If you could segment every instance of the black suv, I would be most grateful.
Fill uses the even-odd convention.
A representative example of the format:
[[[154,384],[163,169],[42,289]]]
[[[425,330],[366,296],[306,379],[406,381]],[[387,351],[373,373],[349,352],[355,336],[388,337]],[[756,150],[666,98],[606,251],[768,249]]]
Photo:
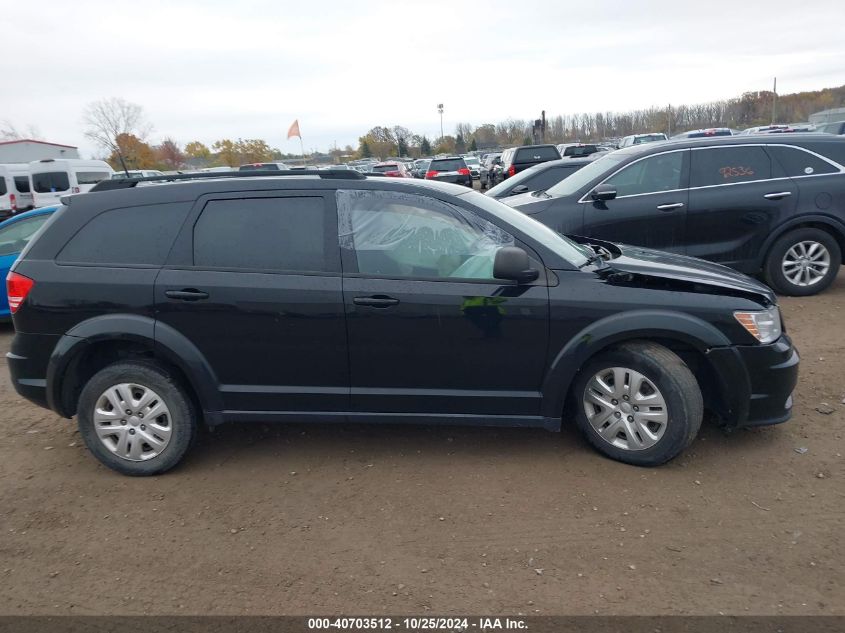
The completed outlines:
[[[771,424],[789,419],[799,357],[783,330],[773,292],[757,281],[718,265],[680,256],[597,241],[575,243],[488,196],[454,185],[410,179],[367,178],[353,171],[309,170],[273,175],[208,174],[208,178],[169,177],[173,182],[149,185],[144,179],[103,182],[91,193],[67,197],[19,257],[6,281],[16,332],[8,358],[13,384],[21,395],[68,418],[77,414],[80,432],[91,452],[109,467],[132,476],[164,472],[181,460],[201,425],[233,421],[370,421],[558,428],[572,419],[596,448],[617,460],[651,466],[675,457],[696,437],[706,408],[729,426]]]
[[[542,193],[507,198],[505,202],[563,234],[574,234],[649,247],[711,260],[750,274],[761,274],[781,295],[812,295],[828,287],[839,271],[845,235],[845,138],[819,134],[791,134],[708,138],[664,142],[626,148],[604,156]]]
[[[505,150],[502,154],[501,159],[503,170],[502,177],[506,179],[534,165],[551,160],[558,160],[562,158],[556,146],[549,144],[544,145],[530,145],[510,148]]]
[[[473,186],[471,172],[463,158],[459,156],[452,157],[435,158],[428,164],[425,175],[425,180],[431,180],[462,185],[469,187]]]

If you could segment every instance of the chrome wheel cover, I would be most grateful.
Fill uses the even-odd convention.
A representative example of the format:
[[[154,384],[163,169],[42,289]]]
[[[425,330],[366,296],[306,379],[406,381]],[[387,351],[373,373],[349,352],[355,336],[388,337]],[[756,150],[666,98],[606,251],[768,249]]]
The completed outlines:
[[[150,388],[136,383],[121,383],[110,387],[101,394],[96,403],[93,415],[94,429],[100,441],[110,452],[123,459],[135,462],[145,461],[156,457],[168,446],[172,433],[172,422],[170,410],[164,400]]]
[[[656,385],[643,374],[628,368],[610,367],[597,372],[588,382],[583,397],[583,406],[589,424],[603,440],[620,449],[634,451],[647,449],[655,445],[664,435],[668,422],[668,412],[665,400]]]
[[[831,259],[828,249],[821,243],[810,240],[806,240],[797,243],[787,250],[782,261],[782,272],[789,282],[795,285],[804,287],[813,285],[821,281],[830,269]]]

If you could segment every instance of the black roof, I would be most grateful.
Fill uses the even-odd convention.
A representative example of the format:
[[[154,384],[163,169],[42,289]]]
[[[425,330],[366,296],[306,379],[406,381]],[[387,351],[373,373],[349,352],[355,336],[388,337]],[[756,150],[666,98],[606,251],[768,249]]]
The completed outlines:
[[[615,152],[628,155],[635,155],[656,153],[670,149],[679,149],[727,145],[788,144],[798,145],[809,142],[814,143],[845,143],[845,138],[839,136],[814,133],[785,133],[783,134],[760,134],[725,136],[716,136],[703,138],[681,139],[675,139],[626,147]]]

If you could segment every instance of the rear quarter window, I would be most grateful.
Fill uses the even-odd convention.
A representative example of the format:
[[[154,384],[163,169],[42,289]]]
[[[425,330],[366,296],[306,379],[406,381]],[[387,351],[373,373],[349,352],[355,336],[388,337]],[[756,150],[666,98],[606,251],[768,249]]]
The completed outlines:
[[[189,205],[179,203],[112,209],[95,216],[70,239],[56,258],[59,263],[74,264],[131,265],[163,265],[178,232],[187,214]]]
[[[0,177],[0,195],[5,195],[8,193],[8,189],[6,179],[5,177]]]
[[[788,177],[793,177],[834,173],[840,171],[835,166],[813,154],[798,148],[777,146],[771,146],[766,149],[773,157],[776,162],[782,167]]]
[[[837,140],[830,142],[806,143],[802,143],[802,146],[835,162],[839,165],[845,167],[845,138],[841,142]]]

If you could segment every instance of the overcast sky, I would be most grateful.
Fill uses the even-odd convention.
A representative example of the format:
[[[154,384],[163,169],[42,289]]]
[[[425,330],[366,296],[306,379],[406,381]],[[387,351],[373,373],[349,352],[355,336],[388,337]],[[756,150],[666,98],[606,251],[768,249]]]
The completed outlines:
[[[432,138],[439,135],[438,103],[445,103],[444,128],[450,134],[458,121],[479,124],[512,118],[535,119],[544,108],[549,116],[576,112],[622,110],[658,105],[702,102],[770,88],[776,75],[780,94],[845,84],[844,0],[714,2],[506,0],[423,1],[147,0],[140,2],[68,0],[0,0],[3,45],[0,117],[23,129],[33,124],[47,140],[80,146],[84,157],[96,151],[83,136],[82,113],[86,103],[113,95],[142,105],[153,128],[152,142],[170,135],[182,144],[196,139],[208,144],[219,138],[260,138],[286,152],[299,152],[299,140],[285,138],[289,124],[298,117],[307,151],[357,143],[357,138],[374,125],[402,125]]]

